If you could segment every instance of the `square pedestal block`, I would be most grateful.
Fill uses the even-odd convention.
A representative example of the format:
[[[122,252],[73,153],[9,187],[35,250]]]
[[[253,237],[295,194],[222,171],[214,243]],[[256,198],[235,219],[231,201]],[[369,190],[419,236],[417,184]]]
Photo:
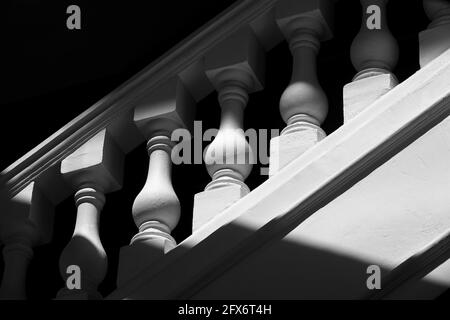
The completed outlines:
[[[298,131],[280,135],[271,139],[270,146],[269,177],[275,174],[289,163],[298,157],[321,140],[326,136],[325,132],[319,127],[314,128],[309,126]]]
[[[193,222],[193,231],[195,231],[237,201],[247,194],[247,190],[241,186],[237,185],[228,185],[230,186],[225,186],[215,189],[206,190],[196,194],[194,199]]]
[[[148,240],[134,243],[131,245],[122,247],[120,251],[117,281],[117,286],[120,287],[144,270],[152,265],[157,260],[164,256],[169,251],[174,248],[173,242],[161,237],[162,238],[155,238]]]
[[[396,86],[398,82],[394,75],[387,73],[373,76],[351,82],[344,86],[343,91],[344,115],[344,122],[346,122],[354,117],[379,98]]]

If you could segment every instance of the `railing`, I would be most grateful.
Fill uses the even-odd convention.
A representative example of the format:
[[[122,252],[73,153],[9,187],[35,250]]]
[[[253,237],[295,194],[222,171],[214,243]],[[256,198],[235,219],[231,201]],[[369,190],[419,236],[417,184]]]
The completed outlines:
[[[107,258],[99,236],[99,216],[108,193],[121,188],[124,156],[145,139],[149,156],[149,168],[146,183],[134,201],[132,215],[138,230],[128,247],[122,249],[118,280],[119,287],[126,284],[144,268],[158,260],[177,245],[171,234],[180,217],[180,205],[171,183],[171,153],[174,146],[171,136],[178,129],[192,127],[195,104],[216,89],[222,114],[218,134],[205,153],[206,168],[212,179],[203,192],[195,195],[193,223],[194,232],[250,192],[245,180],[251,171],[252,150],[243,133],[244,110],[252,92],[264,89],[265,52],[284,39],[288,42],[293,58],[292,78],[280,99],[280,113],[286,125],[280,136],[272,139],[269,172],[271,177],[326,137],[320,126],[327,116],[328,104],[326,96],[319,84],[316,72],[316,59],[321,42],[332,38],[333,0],[300,1],[286,0],[243,1],[230,9],[210,24],[82,114],[37,147],[2,172],[0,235],[4,248],[5,269],[0,292],[3,298],[25,298],[25,281],[27,268],[35,246],[51,241],[52,208],[70,194],[74,193],[77,215],[73,236],[61,255],[60,266],[62,278],[67,279],[66,269],[74,264],[84,271],[80,290],[60,289],[57,298],[101,299],[97,291],[107,272]],[[361,29],[351,46],[351,59],[357,73],[352,82],[344,87],[344,114],[346,123],[394,87],[398,83],[392,72],[398,58],[398,47],[387,26],[386,0],[360,0],[363,11]],[[448,32],[450,4],[443,0],[425,0],[425,11],[433,22],[420,36],[420,61],[422,67],[450,47]]]

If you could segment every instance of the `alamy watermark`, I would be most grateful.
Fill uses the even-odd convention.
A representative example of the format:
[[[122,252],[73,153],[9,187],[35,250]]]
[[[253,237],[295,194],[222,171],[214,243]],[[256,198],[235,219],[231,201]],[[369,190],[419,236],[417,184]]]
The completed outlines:
[[[220,130],[212,128],[203,131],[202,121],[194,121],[193,136],[189,130],[181,128],[173,131],[171,135],[171,141],[177,143],[172,150],[171,155],[172,162],[175,164],[200,164],[204,163],[208,165],[213,164],[254,164],[259,163],[264,166],[269,164],[269,145],[271,139],[280,135],[280,129],[255,129],[251,128],[244,131],[243,129],[224,129]],[[213,138],[219,140],[203,149],[203,142],[212,142]],[[261,175],[268,175],[268,169],[266,166],[261,169]]]
[[[381,10],[379,6],[377,5],[369,5],[367,8],[366,13],[371,15],[367,18],[366,23],[366,25],[369,30],[380,30],[381,28]]]
[[[72,290],[80,290],[81,288],[81,268],[77,265],[69,265],[66,269],[66,274],[70,275],[66,278],[66,285],[67,289]]]
[[[369,265],[367,268],[366,273],[370,275],[367,279],[366,281],[366,285],[369,290],[380,290],[381,288],[381,268],[377,265]]]
[[[70,30],[80,30],[81,28],[81,10],[79,6],[77,5],[69,5],[66,10],[66,14],[70,14],[67,18],[66,23],[66,27]]]

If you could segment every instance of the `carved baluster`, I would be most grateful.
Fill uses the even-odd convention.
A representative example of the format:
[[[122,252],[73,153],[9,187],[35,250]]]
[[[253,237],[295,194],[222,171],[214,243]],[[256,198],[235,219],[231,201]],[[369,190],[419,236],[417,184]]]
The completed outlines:
[[[243,129],[244,110],[247,104],[249,93],[262,89],[265,56],[264,51],[250,27],[245,27],[234,34],[211,50],[205,57],[205,66],[206,74],[218,93],[218,99],[221,110],[221,120],[219,130],[214,140],[207,148],[204,159],[207,170],[212,179],[203,192],[196,194],[194,202],[193,229],[197,229],[233,203],[249,193],[249,189],[244,182],[250,173],[254,159],[251,148],[246,139]]]
[[[431,21],[427,29],[419,33],[420,53],[420,66],[423,67],[432,60],[441,54],[449,48],[450,48],[450,1],[446,0],[423,0],[424,9],[426,14]]]
[[[398,81],[392,71],[398,60],[398,46],[396,41],[389,31],[386,16],[386,5],[389,0],[361,0],[362,10],[362,21],[361,28],[354,40],[351,47],[351,61],[357,72],[351,83],[345,85],[343,90],[344,110],[344,122],[348,121],[362,111],[373,102],[397,85]]]
[[[60,258],[60,273],[65,282],[65,287],[58,292],[57,299],[101,299],[101,295],[97,291],[97,287],[103,280],[107,271],[107,256],[99,236],[99,224],[100,214],[105,202],[105,194],[120,189],[123,169],[123,154],[105,129],[92,138],[81,147],[64,159],[61,164],[61,172],[63,176],[73,188],[75,192],[75,202],[77,209],[77,214],[75,228],[71,239],[63,251]]]
[[[32,182],[15,196],[10,200],[4,199],[0,213],[0,239],[3,244],[4,270],[0,290],[0,299],[8,299],[19,300],[26,299],[26,277],[29,264],[33,256],[33,247],[49,242],[52,236],[53,215],[54,209],[51,203],[34,182]]]
[[[171,236],[171,232],[176,226],[180,218],[180,203],[172,185],[171,176],[171,169],[172,165],[171,152],[174,144],[171,140],[172,133],[175,129],[190,127],[195,113],[195,101],[179,79],[175,77],[151,93],[141,101],[135,109],[134,119],[135,123],[147,141],[147,149],[149,157],[149,166],[145,185],[135,199],[132,210],[133,218],[139,231],[132,239],[130,245],[121,249],[117,284],[120,286],[176,246],[175,239]]]
[[[276,7],[276,20],[289,44],[293,59],[292,75],[290,83],[283,93],[280,100],[280,113],[287,125],[278,137],[271,139],[271,145],[269,175],[273,175],[290,162],[299,156],[326,136],[320,125],[325,120],[328,110],[328,103],[327,98],[319,84],[316,72],[316,59],[320,46],[320,42],[331,38],[331,1],[295,1],[285,0],[278,3]]]
[[[164,254],[177,245],[170,233],[178,223],[180,216],[180,204],[171,182],[171,152],[173,144],[170,138],[171,132],[167,131],[160,131],[151,135],[147,143],[147,149],[149,157],[149,167],[146,182],[143,188],[136,198],[134,202],[132,211],[134,220],[140,231],[132,238],[131,243],[146,242],[150,246],[155,246],[163,248]]]

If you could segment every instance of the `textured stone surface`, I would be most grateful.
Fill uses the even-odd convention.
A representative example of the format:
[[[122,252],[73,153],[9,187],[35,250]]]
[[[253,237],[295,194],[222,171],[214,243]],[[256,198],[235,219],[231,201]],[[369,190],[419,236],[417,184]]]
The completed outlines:
[[[269,177],[275,174],[292,161],[301,155],[310,148],[312,147],[325,137],[324,131],[318,126],[308,126],[301,130],[287,134],[283,134],[270,140],[270,145]]]
[[[193,222],[193,231],[198,229],[227,208],[247,194],[247,191],[242,186],[236,185],[232,185],[214,189],[206,190],[196,194],[194,199]]]
[[[386,73],[354,81],[345,85],[343,89],[343,94],[344,122],[346,122],[354,117],[361,112],[372,103],[397,85],[397,79],[390,73]]]

